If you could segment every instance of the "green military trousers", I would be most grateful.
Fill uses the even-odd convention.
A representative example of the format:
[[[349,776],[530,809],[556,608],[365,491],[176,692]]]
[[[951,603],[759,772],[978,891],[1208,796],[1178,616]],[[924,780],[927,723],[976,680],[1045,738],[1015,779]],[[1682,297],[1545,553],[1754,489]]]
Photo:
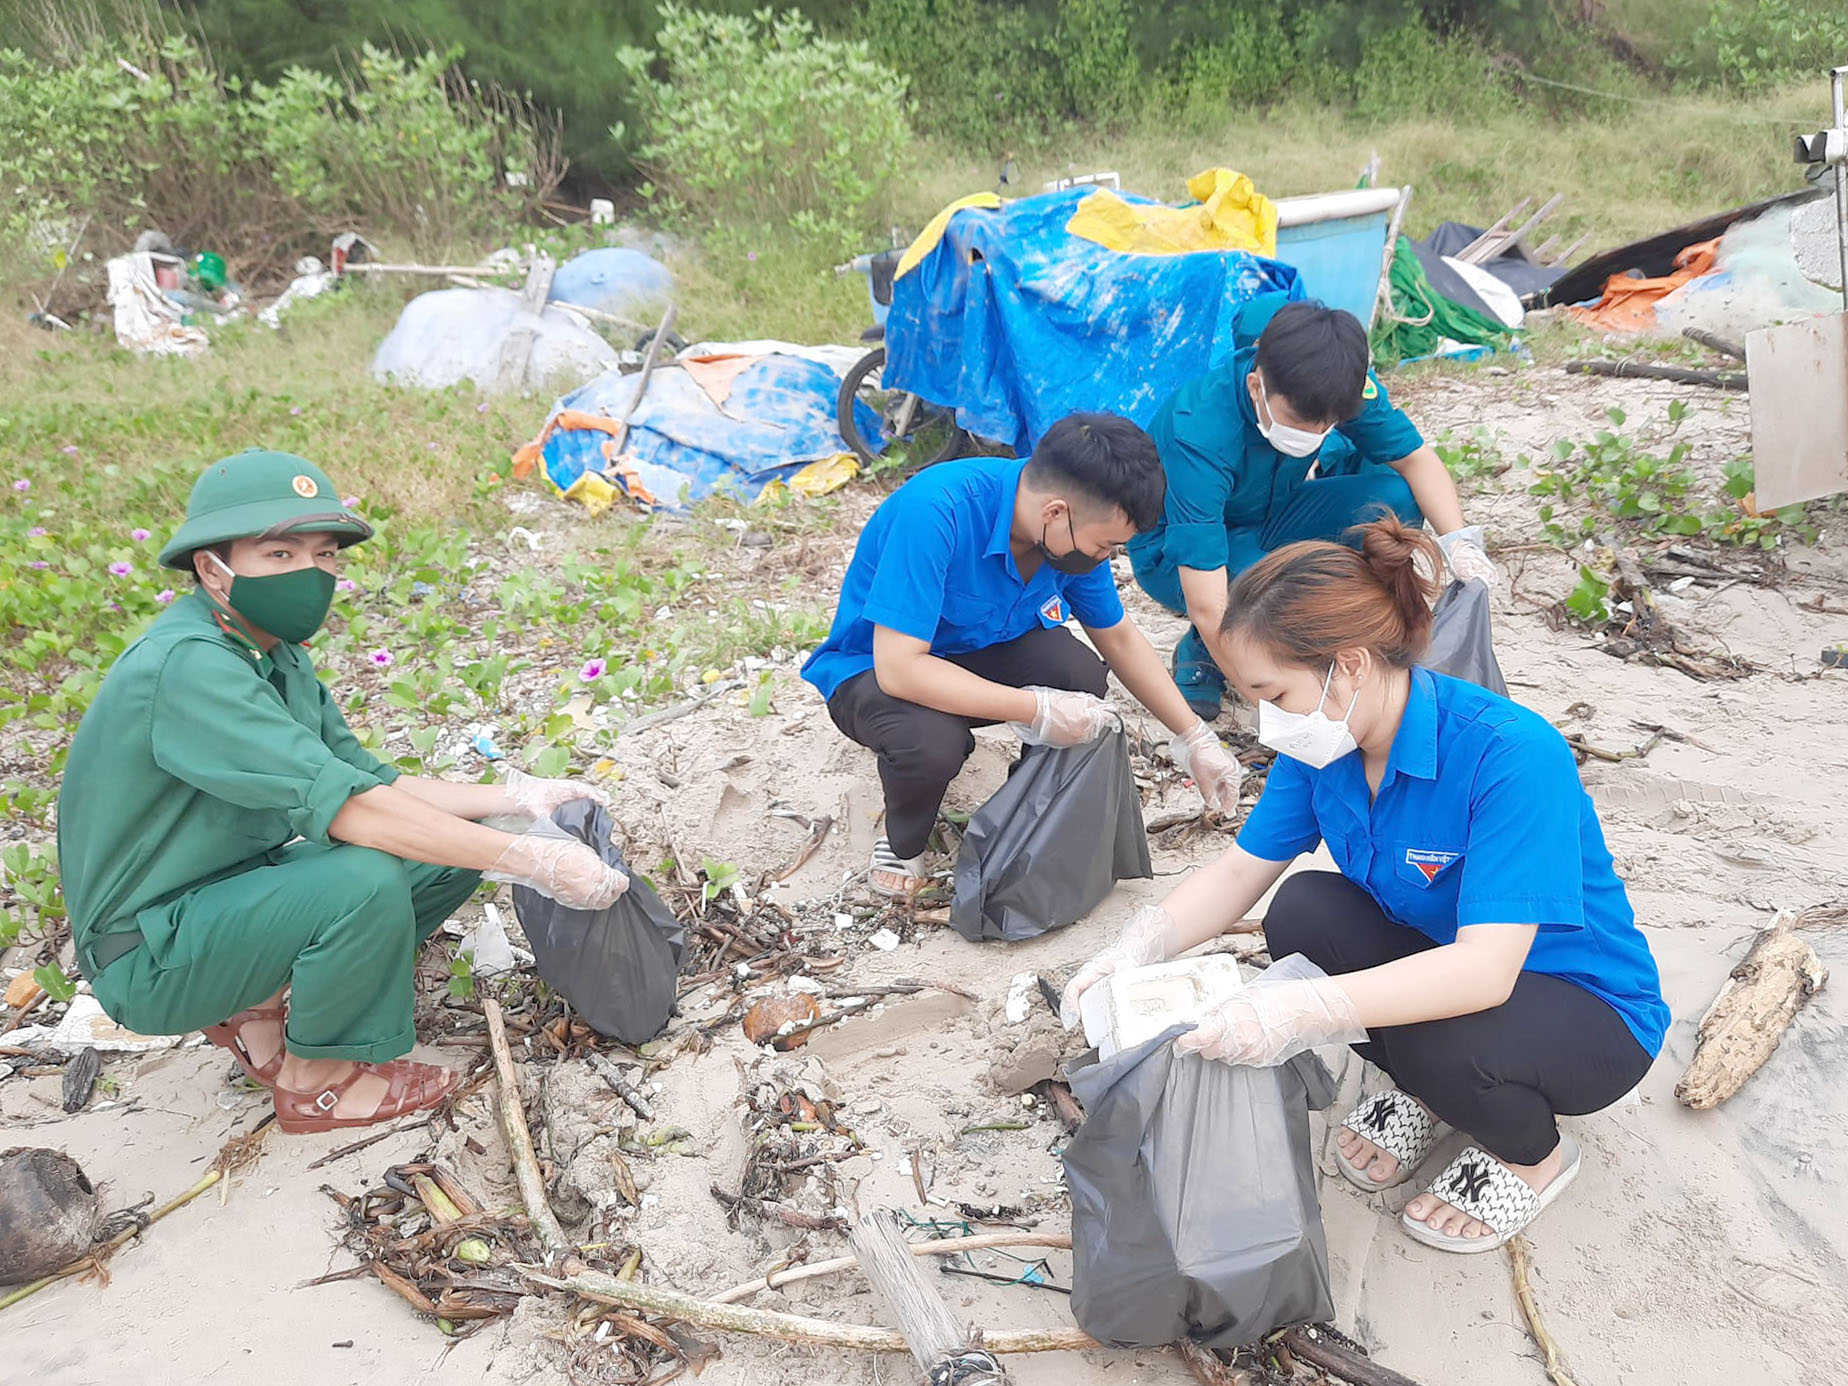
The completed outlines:
[[[160,957],[145,943],[106,966],[91,984],[108,1015],[131,1030],[152,1035],[182,1034],[218,1023],[290,986],[286,1039],[288,1051],[305,1058],[383,1062],[409,1052],[413,1045],[413,971],[418,948],[476,888],[480,873],[417,863],[353,844],[325,847],[299,840],[272,853],[271,864],[213,881],[162,906],[174,926]]]

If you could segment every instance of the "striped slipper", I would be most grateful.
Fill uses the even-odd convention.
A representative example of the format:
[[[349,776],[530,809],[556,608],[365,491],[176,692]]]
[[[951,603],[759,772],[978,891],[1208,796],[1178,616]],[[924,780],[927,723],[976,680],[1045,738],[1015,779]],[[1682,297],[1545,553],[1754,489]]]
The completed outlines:
[[[1581,1151],[1572,1137],[1561,1135],[1564,1162],[1560,1171],[1546,1187],[1538,1192],[1496,1159],[1475,1146],[1467,1147],[1433,1182],[1427,1191],[1452,1207],[1489,1227],[1492,1234],[1476,1237],[1443,1234],[1405,1213],[1401,1220],[1406,1233],[1421,1244],[1466,1255],[1499,1248],[1525,1229],[1576,1177],[1582,1166]]]
[[[887,839],[882,837],[875,842],[870,866],[869,885],[875,894],[888,898],[907,899],[914,896],[929,883],[929,874],[922,854],[912,858],[898,858],[893,852]]]
[[[1438,1136],[1440,1126],[1417,1100],[1393,1088],[1363,1098],[1340,1125],[1398,1160],[1398,1167],[1392,1179],[1376,1182],[1337,1151],[1336,1162],[1342,1176],[1355,1186],[1370,1193],[1395,1187],[1409,1180],[1429,1154]]]

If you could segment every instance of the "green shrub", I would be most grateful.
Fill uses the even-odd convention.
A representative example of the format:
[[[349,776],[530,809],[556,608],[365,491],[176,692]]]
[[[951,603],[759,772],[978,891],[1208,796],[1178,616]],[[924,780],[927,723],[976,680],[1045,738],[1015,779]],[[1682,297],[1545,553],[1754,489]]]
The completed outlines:
[[[1442,37],[1418,22],[1394,27],[1365,44],[1353,75],[1354,113],[1364,118],[1386,120],[1415,115],[1446,115],[1459,119],[1477,117],[1512,106],[1515,99],[1491,68],[1488,55],[1481,42],[1465,32]]]
[[[1058,43],[1067,108],[1078,118],[1104,126],[1121,120],[1141,104],[1143,86],[1141,62],[1133,40],[1132,14],[1125,0],[1059,0]]]
[[[1756,90],[1807,77],[1820,80],[1830,67],[1848,59],[1848,23],[1839,0],[1752,0],[1717,0],[1685,50],[1670,55],[1669,65],[1702,84],[1746,91]]]
[[[874,58],[864,41],[822,38],[796,11],[738,16],[710,14],[666,4],[654,51],[628,47],[616,54],[645,111],[645,135],[637,154],[665,208],[698,222],[743,227],[787,224],[800,238],[842,253],[857,245],[886,215],[894,167],[911,139],[903,78]],[[626,133],[618,126],[611,133],[620,142]]]
[[[867,0],[855,29],[879,60],[905,75],[920,129],[971,149],[995,155],[1038,145],[1049,126],[1065,114],[1066,86],[1058,61],[1054,17],[1022,6],[987,4],[974,0]]]
[[[159,227],[178,244],[219,249],[245,277],[283,268],[304,250],[324,249],[327,234],[358,226],[380,237],[396,233],[432,249],[505,220],[556,185],[555,135],[518,103],[460,83],[449,74],[456,52],[409,59],[367,46],[343,79],[294,68],[272,85],[226,77],[184,36],[147,35],[99,41],[57,63],[35,62],[18,50],[0,50],[0,234],[50,241],[87,214],[93,227],[88,246],[120,250],[143,228]],[[527,185],[510,190],[501,173],[523,173]]]

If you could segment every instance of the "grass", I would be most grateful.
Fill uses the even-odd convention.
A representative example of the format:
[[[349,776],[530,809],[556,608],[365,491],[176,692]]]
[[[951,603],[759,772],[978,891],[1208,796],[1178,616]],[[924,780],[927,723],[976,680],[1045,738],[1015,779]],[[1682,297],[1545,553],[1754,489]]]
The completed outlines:
[[[305,307],[279,336],[264,329],[219,333],[210,356],[196,361],[137,360],[94,334],[47,335],[13,326],[0,352],[0,586],[0,803],[12,817],[45,826],[69,737],[112,660],[190,579],[157,568],[154,557],[181,517],[190,483],[207,462],[250,445],[288,449],[320,461],[378,530],[374,540],[351,551],[329,624],[313,645],[361,736],[406,770],[479,774],[486,766],[467,746],[483,732],[509,757],[547,774],[592,767],[633,712],[722,678],[744,679],[746,657],[790,657],[825,632],[828,594],[801,585],[791,565],[765,559],[749,587],[727,580],[744,526],[779,544],[831,528],[837,503],[782,494],[763,506],[714,501],[685,520],[643,519],[617,511],[593,522],[574,510],[510,516],[505,476],[513,449],[539,429],[548,403],[382,388],[366,374],[374,344],[393,319],[397,298],[362,292]],[[541,537],[535,552],[506,532],[521,521]],[[10,885],[11,904],[30,903]]]

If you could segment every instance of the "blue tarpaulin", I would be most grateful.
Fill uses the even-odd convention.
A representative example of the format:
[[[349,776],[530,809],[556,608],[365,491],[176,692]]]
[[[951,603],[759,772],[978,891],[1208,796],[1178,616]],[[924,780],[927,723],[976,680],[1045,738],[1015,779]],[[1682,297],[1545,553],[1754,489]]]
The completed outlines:
[[[958,424],[978,436],[1009,444],[1023,457],[1048,426],[1072,411],[1101,410],[1121,414],[1145,426],[1169,395],[1231,354],[1237,307],[1258,294],[1280,290],[1303,297],[1296,269],[1245,251],[1210,251],[1165,255],[1119,253],[1064,230],[1089,187],[1026,198],[995,209],[968,208],[954,213],[939,243],[896,282],[886,329],[886,383],[956,410]]]
[[[722,489],[750,500],[772,480],[789,476],[806,464],[845,451],[835,414],[840,377],[824,363],[791,355],[766,355],[751,362],[731,382],[722,405],[685,370],[667,366],[652,373],[645,397],[632,413],[624,451],[642,485],[665,505],[696,501]],[[604,429],[569,426],[571,413],[619,418],[636,392],[639,376],[610,371],[558,401],[542,439],[540,454],[547,477],[561,491],[567,491],[586,470],[602,472],[608,462],[604,449],[612,436]],[[879,424],[869,413],[860,421],[868,436],[876,436]]]

